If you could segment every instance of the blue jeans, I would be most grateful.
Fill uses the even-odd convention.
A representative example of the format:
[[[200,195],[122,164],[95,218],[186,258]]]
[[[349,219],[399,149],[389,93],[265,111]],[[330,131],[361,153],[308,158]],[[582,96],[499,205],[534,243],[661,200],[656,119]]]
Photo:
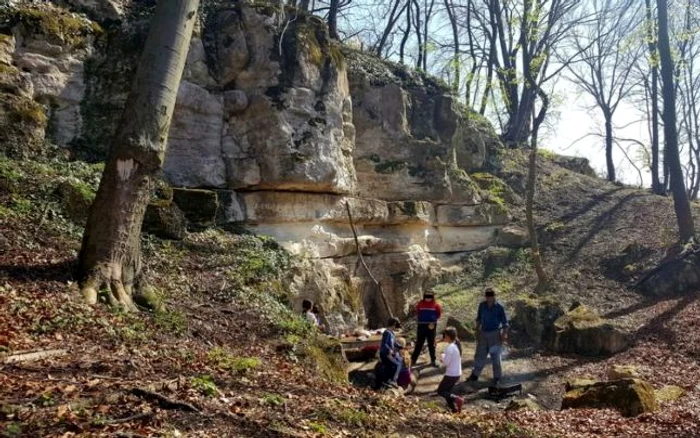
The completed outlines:
[[[502,375],[501,358],[501,339],[500,330],[496,330],[494,331],[480,333],[476,348],[475,357],[475,362],[472,374],[476,376],[480,375],[483,369],[488,362],[489,355],[492,362],[494,379],[500,379]]]

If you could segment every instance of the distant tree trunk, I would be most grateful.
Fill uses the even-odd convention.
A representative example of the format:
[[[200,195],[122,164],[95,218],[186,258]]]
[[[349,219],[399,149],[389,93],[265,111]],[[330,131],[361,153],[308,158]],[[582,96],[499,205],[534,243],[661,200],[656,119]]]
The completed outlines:
[[[427,0],[424,0],[424,14],[423,27],[422,66],[422,70],[426,72],[428,71],[427,63],[429,46],[428,47],[429,33],[429,27],[432,16],[432,13],[434,8],[435,0],[431,0],[429,4]]]
[[[667,0],[657,0],[658,18],[659,52],[661,67],[663,101],[664,107],[663,113],[666,147],[665,160],[668,165],[670,178],[670,185],[674,200],[674,206],[679,228],[679,235],[681,242],[686,242],[694,237],[694,223],[686,190],[679,153],[676,113],[674,78],[674,65],[671,53],[669,35]]]
[[[534,98],[539,96],[541,103],[538,113],[532,115],[532,129],[530,133],[530,152],[526,190],[526,220],[531,246],[531,256],[538,280],[537,293],[545,292],[550,287],[550,279],[545,270],[541,254],[534,222],[534,199],[536,188],[538,137],[540,127],[544,122],[549,106],[550,99],[537,83],[531,69],[525,67],[524,72],[526,84],[534,92],[532,110],[534,114]],[[532,60],[526,50],[522,60],[526,65],[530,65]],[[527,35],[523,32],[520,36],[520,42],[524,47],[527,43]],[[531,0],[525,0],[526,10],[530,10]],[[525,16],[523,20],[523,28],[526,28],[529,17]]]
[[[340,0],[330,0],[328,15],[328,24],[330,37],[336,40],[340,39],[339,38],[338,30],[337,25],[337,18],[339,10]]]
[[[533,128],[533,134],[530,140],[530,150],[528,172],[526,187],[526,221],[530,240],[532,261],[538,278],[538,291],[543,291],[547,289],[549,285],[549,277],[544,269],[544,265],[539,246],[534,220],[534,199],[536,188],[537,164],[538,138],[538,127]]]
[[[461,71],[459,30],[455,15],[454,6],[451,0],[444,0],[444,4],[447,12],[453,35],[453,58],[452,65],[454,73],[453,84],[452,88],[455,95],[457,95],[459,91],[461,80],[460,75]],[[466,104],[470,105],[470,98],[467,94],[467,99]],[[472,62],[476,63],[475,58]]]
[[[400,45],[400,63],[405,65],[405,50],[410,34],[412,26],[412,10],[413,8],[411,0],[408,0],[408,3],[406,13],[406,17],[407,19],[406,24],[406,28],[403,35]]]
[[[393,6],[392,6],[388,20],[381,38],[375,50],[377,56],[381,57],[389,37],[391,34],[397,22],[401,17],[401,16],[408,6],[408,2],[404,3],[400,10],[398,6],[401,6],[401,0],[394,0]]]
[[[422,33],[421,12],[420,7],[417,0],[413,0],[413,4],[415,8],[414,23],[415,30],[417,39],[418,51],[418,56],[416,62],[416,69],[421,69],[423,65],[423,54],[424,52],[423,47],[424,41]]]
[[[616,176],[615,167],[613,159],[613,150],[614,142],[612,124],[612,116],[609,111],[605,111],[604,119],[605,117],[605,146],[606,154],[607,176],[607,180],[611,182],[616,181]]]
[[[167,136],[194,26],[197,19],[199,0],[160,0],[157,4],[129,97],[110,151],[95,200],[90,210],[79,257],[79,263],[82,292],[90,304],[96,303],[98,290],[104,285],[108,287],[110,304],[123,306],[126,310],[135,310],[131,295],[140,282],[141,268],[140,234],[144,215],[154,180],[160,172],[165,157]]]
[[[651,162],[652,192],[658,194],[663,194],[664,190],[659,177],[659,123],[658,116],[659,112],[658,85],[658,64],[657,33],[655,30],[655,22],[652,11],[651,0],[645,0],[647,37],[647,46],[649,54],[651,73],[651,142]]]

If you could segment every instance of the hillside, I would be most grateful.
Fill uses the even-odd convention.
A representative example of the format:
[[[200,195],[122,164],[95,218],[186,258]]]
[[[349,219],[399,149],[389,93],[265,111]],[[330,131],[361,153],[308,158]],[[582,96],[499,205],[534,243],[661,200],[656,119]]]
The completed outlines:
[[[538,383],[532,392],[543,397],[561,392],[566,378],[584,375],[603,376],[613,363],[637,364],[656,388],[675,383],[688,391],[679,401],[664,404],[658,412],[627,420],[610,410],[564,411],[486,413],[476,406],[460,416],[446,415],[439,404],[423,397],[395,398],[342,384],[342,371],[332,359],[338,353],[331,345],[323,352],[302,322],[286,306],[290,257],[271,240],[213,230],[189,234],[183,242],[172,242],[149,237],[145,242],[149,280],[162,295],[165,309],[133,316],[80,304],[71,270],[79,244],[79,226],[74,225],[54,189],[69,170],[89,181],[98,169],[61,160],[13,162],[5,159],[2,164],[2,265],[1,347],[7,351],[66,349],[65,355],[31,363],[4,364],[1,372],[4,433],[9,436],[110,436],[118,431],[122,436],[177,435],[177,431],[185,436],[384,436],[411,433],[418,436],[473,436],[526,436],[529,429],[539,436],[612,436],[651,435],[692,436],[698,426],[699,388],[697,317],[700,307],[697,295],[660,301],[643,299],[617,280],[605,277],[606,265],[592,262],[642,239],[617,230],[633,223],[635,234],[667,224],[670,236],[674,220],[668,213],[669,200],[576,174],[543,160],[539,209],[543,227],[594,202],[598,203],[567,223],[566,244],[546,239],[547,266],[557,266],[555,294],[562,289],[568,298],[590,303],[611,316],[624,319],[636,329],[634,347],[603,361],[551,353],[516,344],[527,355],[528,375],[508,377]],[[516,263],[488,278],[455,280],[441,287],[460,287],[464,296],[488,283],[500,288],[507,304],[510,294],[525,294],[531,281],[527,267]],[[149,389],[186,404],[172,410],[132,393],[136,388]],[[644,243],[655,251],[644,263],[660,258],[664,249],[645,238]],[[578,240],[589,236],[592,222],[601,238]],[[570,264],[563,263],[574,248],[578,253]],[[556,188],[547,185],[553,175],[558,179]],[[638,213],[636,220],[618,205]]]

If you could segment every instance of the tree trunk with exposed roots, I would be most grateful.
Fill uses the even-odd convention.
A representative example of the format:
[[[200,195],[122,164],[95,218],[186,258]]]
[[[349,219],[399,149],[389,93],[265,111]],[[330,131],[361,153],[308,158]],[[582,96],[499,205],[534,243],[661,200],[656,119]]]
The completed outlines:
[[[159,0],[154,14],[129,97],[110,151],[95,200],[90,210],[79,257],[79,270],[82,293],[89,304],[96,304],[99,290],[106,286],[108,302],[128,310],[136,310],[132,296],[141,284],[141,258],[140,237],[142,224],[154,180],[161,170],[165,155],[168,132],[198,10],[199,0]]]

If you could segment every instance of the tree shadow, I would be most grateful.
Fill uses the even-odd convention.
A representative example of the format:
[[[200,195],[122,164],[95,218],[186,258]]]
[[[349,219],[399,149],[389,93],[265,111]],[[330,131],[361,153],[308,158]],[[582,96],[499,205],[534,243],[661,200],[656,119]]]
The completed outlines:
[[[601,214],[587,227],[589,230],[571,251],[564,261],[569,264],[578,255],[585,245],[586,245],[602,230],[604,224],[612,219],[615,214],[630,200],[642,196],[637,193],[630,193],[617,201],[611,208]]]
[[[676,345],[677,341],[677,334],[665,326],[670,322],[682,311],[692,303],[700,298],[700,294],[696,292],[684,296],[671,308],[658,315],[637,330],[635,337],[637,340],[648,339],[658,340],[664,342],[670,347]]]
[[[622,190],[622,187],[617,187],[603,193],[596,195],[587,203],[582,206],[578,209],[562,216],[557,219],[558,221],[563,222],[568,222],[573,220],[577,218],[595,207],[600,204],[604,201],[608,200],[612,195]]]
[[[55,281],[64,282],[74,280],[77,264],[75,258],[68,258],[55,263],[33,264],[20,265],[16,264],[4,265],[0,265],[0,279],[8,279],[18,281]]]

